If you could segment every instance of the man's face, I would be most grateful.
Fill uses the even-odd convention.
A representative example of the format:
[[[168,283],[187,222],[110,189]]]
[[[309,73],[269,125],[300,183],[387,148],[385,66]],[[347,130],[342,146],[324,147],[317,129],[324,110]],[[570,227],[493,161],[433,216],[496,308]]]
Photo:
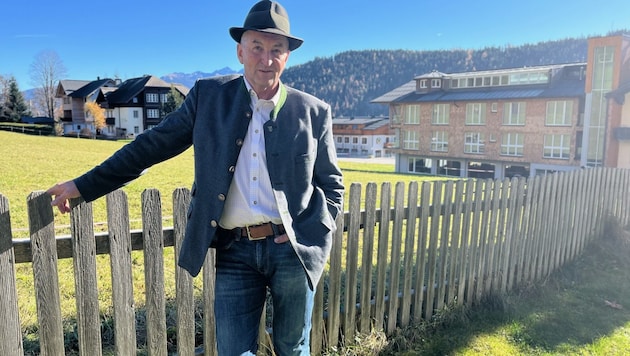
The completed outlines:
[[[270,99],[277,89],[281,75],[286,65],[290,52],[288,48],[288,39],[280,35],[259,32],[250,30],[245,32],[241,37],[241,41],[237,46],[237,55],[240,62],[244,67],[245,76],[257,94],[261,99]]]

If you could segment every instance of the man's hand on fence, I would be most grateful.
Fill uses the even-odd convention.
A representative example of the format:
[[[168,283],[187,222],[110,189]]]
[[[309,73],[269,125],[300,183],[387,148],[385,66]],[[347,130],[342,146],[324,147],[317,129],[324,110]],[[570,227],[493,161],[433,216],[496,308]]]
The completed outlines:
[[[76,186],[74,182],[71,180],[63,183],[59,183],[50,188],[46,192],[53,197],[51,204],[52,206],[56,206],[61,213],[65,213],[70,212],[69,199],[76,198],[80,197],[81,195]]]

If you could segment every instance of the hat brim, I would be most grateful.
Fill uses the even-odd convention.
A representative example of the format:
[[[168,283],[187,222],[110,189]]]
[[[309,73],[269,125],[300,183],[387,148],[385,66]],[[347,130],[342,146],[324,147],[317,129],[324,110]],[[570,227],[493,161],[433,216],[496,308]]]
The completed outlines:
[[[288,35],[282,31],[274,28],[263,29],[253,28],[233,27],[228,30],[231,36],[237,43],[241,42],[242,35],[249,30],[258,32],[269,33],[275,34],[283,36],[287,38],[289,42],[289,50],[292,51],[300,47],[303,43],[303,39],[296,37]]]

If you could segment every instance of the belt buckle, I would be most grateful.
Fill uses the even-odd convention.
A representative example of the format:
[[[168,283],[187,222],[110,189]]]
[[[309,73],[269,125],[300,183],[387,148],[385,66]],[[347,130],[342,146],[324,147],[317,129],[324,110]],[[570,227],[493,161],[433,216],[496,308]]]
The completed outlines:
[[[255,241],[259,240],[266,239],[267,236],[255,237],[252,236],[250,230],[250,226],[248,225],[246,225],[245,228],[247,232],[247,236],[250,241]]]

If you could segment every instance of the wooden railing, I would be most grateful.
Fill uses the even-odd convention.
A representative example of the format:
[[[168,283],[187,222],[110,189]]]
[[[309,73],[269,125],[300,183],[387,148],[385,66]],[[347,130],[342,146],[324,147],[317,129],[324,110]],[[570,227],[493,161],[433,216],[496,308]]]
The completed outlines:
[[[616,169],[587,169],[527,179],[442,181],[404,184],[383,183],[378,194],[376,184],[351,184],[344,218],[340,219],[328,269],[317,290],[312,333],[312,353],[316,354],[354,339],[355,334],[378,329],[388,333],[415,320],[429,319],[446,305],[473,305],[486,294],[507,292],[522,284],[538,281],[577,256],[590,241],[602,236],[605,223],[611,219],[622,225],[628,224],[629,171]],[[30,240],[12,240],[8,199],[0,194],[0,319],[4,323],[0,331],[0,355],[22,355],[24,351],[18,310],[15,263],[32,263],[41,355],[60,355],[65,354],[57,268],[58,259],[73,258],[77,325],[80,355],[102,355],[102,348],[97,283],[97,254],[110,254],[116,355],[136,355],[136,312],[133,298],[132,273],[131,250],[143,250],[146,293],[146,348],[149,355],[166,355],[167,349],[165,282],[164,250],[174,245],[176,260],[185,229],[189,190],[181,188],[173,192],[173,227],[163,228],[160,192],[149,188],[141,195],[143,231],[130,231],[127,198],[124,192],[116,191],[107,196],[108,233],[94,233],[91,205],[77,200],[72,201],[70,237],[56,237],[50,197],[42,192],[34,192],[28,198]],[[181,355],[216,354],[213,317],[214,249],[208,253],[201,278],[203,287],[202,300],[194,300],[192,277],[176,267],[177,354]],[[203,325],[203,344],[195,345],[196,323]],[[202,302],[204,318],[196,317],[195,308]],[[262,320],[261,335],[267,334]],[[268,343],[268,337],[261,337],[261,343]]]

